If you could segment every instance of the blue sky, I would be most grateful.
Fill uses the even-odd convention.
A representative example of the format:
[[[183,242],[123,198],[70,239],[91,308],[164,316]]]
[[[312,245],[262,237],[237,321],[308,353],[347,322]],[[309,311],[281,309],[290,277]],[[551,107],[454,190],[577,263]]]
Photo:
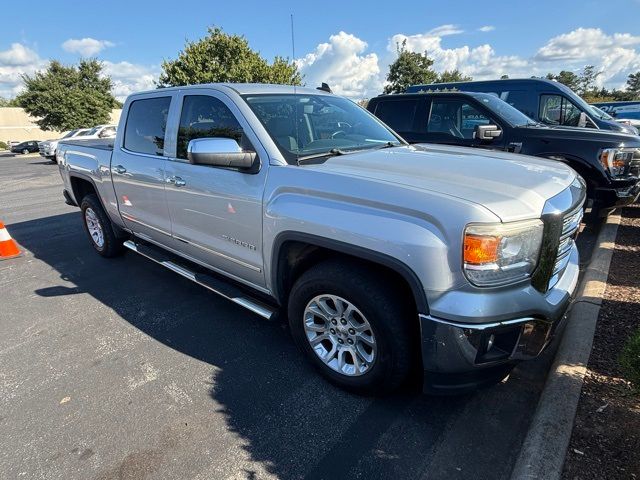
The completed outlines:
[[[208,25],[218,25],[228,32],[245,35],[252,47],[268,58],[278,55],[291,57],[290,14],[295,14],[296,56],[309,84],[327,80],[341,92],[352,97],[366,97],[380,92],[389,63],[394,59],[393,44],[407,37],[410,49],[427,51],[435,57],[437,68],[459,68],[477,78],[486,78],[504,73],[514,76],[527,76],[565,69],[578,70],[590,62],[602,68],[601,82],[609,86],[622,85],[627,74],[640,68],[640,0],[583,1],[485,2],[461,0],[454,2],[411,1],[385,4],[385,10],[376,9],[373,2],[269,2],[141,2],[116,0],[104,3],[59,1],[30,5],[26,2],[11,2],[3,7],[3,18],[29,19],[4,22],[0,36],[0,95],[11,96],[20,89],[19,74],[42,68],[51,57],[71,64],[86,53],[104,60],[117,85],[116,92],[120,97],[138,88],[148,88],[159,73],[161,60],[175,57],[188,39],[197,39],[205,34]]]

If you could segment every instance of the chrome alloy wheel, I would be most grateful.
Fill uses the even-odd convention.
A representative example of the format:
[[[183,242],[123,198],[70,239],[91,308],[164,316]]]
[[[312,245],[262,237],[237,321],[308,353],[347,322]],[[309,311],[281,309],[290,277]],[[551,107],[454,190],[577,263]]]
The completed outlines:
[[[314,297],[307,305],[304,312],[304,328],[307,340],[318,357],[328,366],[335,371],[346,376],[361,376],[370,370],[376,358],[377,348],[375,337],[371,326],[364,315],[352,304],[339,296],[325,294]]]
[[[102,248],[105,242],[103,230],[101,225],[96,214],[91,207],[85,210],[85,221],[90,235],[93,241],[97,247]]]

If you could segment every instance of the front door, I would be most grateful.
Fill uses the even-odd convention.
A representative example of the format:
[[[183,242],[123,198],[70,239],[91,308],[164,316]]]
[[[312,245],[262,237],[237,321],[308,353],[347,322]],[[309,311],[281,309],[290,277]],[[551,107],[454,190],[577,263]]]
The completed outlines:
[[[216,270],[229,274],[258,287],[264,286],[262,243],[262,199],[267,168],[264,162],[268,161],[265,153],[260,151],[261,146],[242,115],[233,103],[225,101],[225,96],[213,90],[202,90],[203,94],[189,95],[181,94],[177,100],[182,102],[174,156],[166,165],[166,193],[172,225],[172,233],[181,251]],[[249,173],[238,169],[190,164],[187,158],[187,145],[192,138],[224,137],[236,139],[243,148],[257,151],[263,162],[262,168]]]
[[[119,210],[125,225],[138,236],[167,245],[171,244],[171,227],[169,213],[165,196],[165,171],[167,159],[164,155],[164,143],[166,124],[172,97],[168,95],[160,97],[137,98],[131,101],[128,110],[124,134],[118,145],[114,147],[111,165],[111,173]]]
[[[434,143],[476,147],[492,149],[504,149],[504,133],[499,137],[488,143],[475,139],[475,129],[477,125],[499,125],[473,103],[462,98],[433,98],[428,113],[425,141]]]

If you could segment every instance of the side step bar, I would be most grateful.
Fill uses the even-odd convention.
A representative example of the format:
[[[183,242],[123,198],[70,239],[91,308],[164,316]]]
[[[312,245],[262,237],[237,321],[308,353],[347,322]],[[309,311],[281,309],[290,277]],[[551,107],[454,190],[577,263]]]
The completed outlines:
[[[276,315],[276,308],[249,296],[239,288],[235,286],[206,273],[195,272],[188,269],[172,260],[168,253],[166,254],[158,248],[138,244],[131,240],[127,240],[123,244],[126,248],[135,252],[210,290],[268,320],[274,319]]]

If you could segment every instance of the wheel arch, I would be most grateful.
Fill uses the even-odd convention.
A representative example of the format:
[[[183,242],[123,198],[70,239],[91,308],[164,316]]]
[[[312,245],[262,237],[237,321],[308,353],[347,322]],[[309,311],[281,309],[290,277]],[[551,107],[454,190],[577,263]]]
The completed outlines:
[[[425,292],[418,277],[410,267],[398,259],[377,251],[336,240],[300,232],[286,231],[277,235],[274,241],[270,273],[272,294],[281,305],[286,305],[290,288],[301,273],[320,261],[337,255],[359,261],[393,273],[402,281],[408,293],[410,293],[418,313],[428,314],[428,305]]]

